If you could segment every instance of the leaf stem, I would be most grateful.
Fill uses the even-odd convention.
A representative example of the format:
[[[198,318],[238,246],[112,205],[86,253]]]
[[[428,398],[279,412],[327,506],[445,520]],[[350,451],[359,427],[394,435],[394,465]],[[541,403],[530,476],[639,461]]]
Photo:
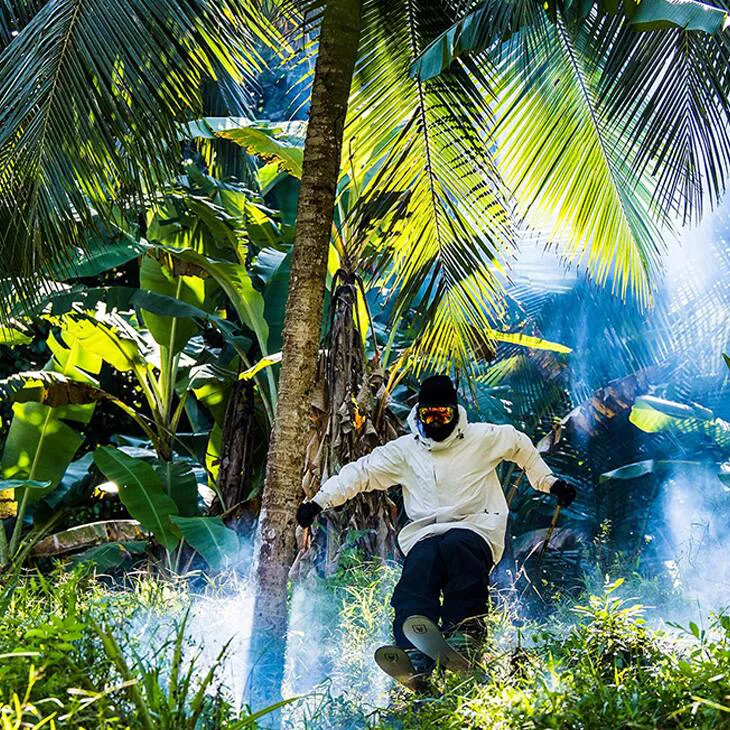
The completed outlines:
[[[23,521],[27,505],[30,488],[25,486],[24,492],[19,505],[16,516],[16,520],[9,545],[9,556],[12,557],[17,550],[22,530]]]

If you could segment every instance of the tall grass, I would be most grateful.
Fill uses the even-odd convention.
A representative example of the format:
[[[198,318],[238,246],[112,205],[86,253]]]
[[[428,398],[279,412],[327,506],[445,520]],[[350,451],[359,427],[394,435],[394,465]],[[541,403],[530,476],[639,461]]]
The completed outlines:
[[[352,560],[332,580],[311,579],[293,589],[288,684],[289,695],[305,692],[307,697],[282,709],[283,725],[300,730],[320,728],[385,730],[481,728],[498,730],[658,728],[730,728],[730,616],[712,614],[703,625],[653,627],[645,621],[645,611],[622,580],[597,586],[578,601],[567,603],[545,620],[529,621],[506,602],[496,606],[487,619],[488,633],[474,676],[436,675],[431,697],[416,697],[381,674],[372,661],[373,648],[388,638],[390,615],[388,600],[398,568]],[[60,568],[48,576],[29,574],[22,576],[0,614],[0,730],[29,727],[88,728],[234,729],[267,726],[269,707],[259,715],[237,708],[220,677],[221,669],[238,670],[240,657],[230,657],[224,645],[216,659],[203,662],[188,616],[194,595],[186,581],[174,583],[139,574],[116,584],[78,569],[67,572]],[[225,585],[214,585],[209,590],[225,592]]]
[[[730,728],[730,616],[712,615],[703,630],[693,623],[686,629],[676,626],[668,631],[648,628],[644,620],[644,608],[634,600],[617,595],[623,580],[607,583],[602,595],[588,597],[584,605],[573,606],[574,622],[561,613],[540,625],[526,626],[519,632],[504,612],[496,611],[489,619],[492,628],[474,676],[469,678],[448,675],[437,680],[434,697],[419,700],[401,691],[396,692],[393,711],[382,713],[373,726],[383,730],[416,728],[426,730],[467,728],[536,730],[545,728],[587,730],[678,728]]]
[[[97,579],[81,566],[69,572],[59,569],[47,576],[35,572],[21,577],[8,598],[0,619],[0,729],[28,727],[166,730],[193,730],[200,727],[233,730],[256,727],[257,721],[275,708],[265,708],[256,712],[236,709],[226,688],[215,680],[226,659],[226,644],[212,663],[200,663],[201,652],[188,633],[188,615],[191,598],[186,582],[173,583],[143,575],[127,579],[120,585]],[[156,630],[139,630],[145,624],[156,624]]]

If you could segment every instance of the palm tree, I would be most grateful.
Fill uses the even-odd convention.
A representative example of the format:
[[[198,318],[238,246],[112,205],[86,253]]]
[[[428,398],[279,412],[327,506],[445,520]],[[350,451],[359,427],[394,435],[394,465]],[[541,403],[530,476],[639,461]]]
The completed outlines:
[[[359,39],[351,37],[352,50],[359,45],[344,141],[343,170],[366,185],[363,202],[381,222],[380,235],[364,235],[360,244],[370,252],[370,271],[396,290],[396,316],[417,297],[425,314],[416,355],[427,354],[441,366],[450,359],[463,362],[488,339],[503,304],[497,270],[514,252],[514,228],[523,223],[550,225],[551,240],[564,245],[567,254],[586,265],[599,283],[610,279],[623,296],[630,290],[645,304],[650,298],[652,277],[659,264],[663,229],[669,227],[674,211],[698,216],[703,202],[718,199],[729,160],[726,39],[715,35],[725,27],[726,13],[690,2],[669,6],[658,0],[620,9],[602,4],[563,5],[522,2],[486,2],[453,24],[470,3],[419,0],[371,1],[363,3],[363,27]],[[305,445],[309,381],[301,384],[299,406],[282,393],[277,420],[292,423],[286,448],[273,444],[260,524],[257,616],[284,617],[284,608],[275,609],[286,581],[284,564],[273,570],[271,539],[283,561],[293,553],[292,517],[300,490],[300,465]],[[295,312],[293,295],[285,329],[299,328],[303,339],[288,339],[281,377],[286,375],[288,350],[306,346],[314,361],[322,309]],[[318,217],[322,257],[329,239],[333,213],[330,206]],[[320,47],[317,61],[322,69],[339,62]],[[338,4],[328,4],[324,24],[336,25]],[[299,379],[301,360],[290,358],[291,377]],[[308,204],[300,202],[299,216],[308,215]],[[313,96],[312,117],[319,110]]]
[[[329,0],[322,20],[303,164],[302,182],[299,195],[295,241],[283,334],[282,359],[276,415],[269,446],[266,477],[258,526],[255,571],[256,595],[250,654],[253,666],[251,700],[265,700],[278,694],[283,676],[284,645],[287,623],[286,585],[295,550],[294,516],[300,499],[302,470],[312,392],[315,378],[324,301],[324,288],[337,182],[339,178],[342,141],[349,94],[360,35],[361,0]]]
[[[32,275],[43,265],[66,258],[81,239],[81,230],[93,229],[95,212],[113,221],[115,204],[155,189],[156,181],[169,179],[180,169],[179,121],[201,113],[204,82],[208,79],[233,79],[245,104],[246,84],[258,67],[256,47],[259,37],[272,37],[256,0],[128,0],[111,4],[97,0],[19,0],[2,4],[0,18],[0,278],[10,277],[32,299],[39,284]]]
[[[467,365],[471,354],[489,341],[503,304],[498,272],[514,253],[514,229],[523,224],[550,225],[551,242],[562,244],[568,256],[585,265],[600,284],[611,278],[614,290],[647,304],[663,247],[662,234],[677,211],[686,217],[700,215],[703,203],[716,201],[723,189],[730,154],[727,90],[726,12],[689,1],[669,5],[660,0],[625,5],[513,2],[462,3],[457,0],[371,0],[362,4],[362,30],[358,39],[339,3],[328,3],[323,27],[341,25],[351,44],[339,67],[346,71],[359,45],[343,145],[343,169],[368,187],[362,199],[380,223],[380,235],[363,235],[362,246],[369,249],[372,275],[396,289],[396,317],[417,297],[423,306],[422,331],[412,355],[442,367],[450,361]],[[293,516],[299,496],[314,357],[320,333],[321,307],[303,310],[293,289],[288,305],[282,378],[297,380],[299,389],[281,390],[276,424],[287,423],[287,444],[272,440],[259,529],[255,636],[282,635],[285,627],[286,568],[294,551]],[[333,208],[321,206],[316,224],[308,218],[314,207],[302,199],[297,244],[318,238],[321,261],[329,242]],[[335,46],[321,45],[314,79],[312,119],[319,114],[318,84],[341,59],[327,55]],[[294,352],[305,352],[313,366],[305,372]],[[341,171],[330,169],[330,192]],[[324,267],[320,264],[317,287],[323,289]],[[350,81],[345,73],[337,77],[343,89]],[[329,161],[341,157],[335,144]],[[473,11],[452,24],[466,8]],[[293,268],[294,280],[305,274]]]

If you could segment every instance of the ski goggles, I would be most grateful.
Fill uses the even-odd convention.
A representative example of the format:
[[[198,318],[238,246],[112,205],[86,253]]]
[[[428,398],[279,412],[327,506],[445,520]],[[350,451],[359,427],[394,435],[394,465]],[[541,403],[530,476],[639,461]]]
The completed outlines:
[[[425,425],[444,425],[452,421],[456,412],[456,408],[452,406],[427,406],[423,407],[419,407],[417,413],[419,421]]]

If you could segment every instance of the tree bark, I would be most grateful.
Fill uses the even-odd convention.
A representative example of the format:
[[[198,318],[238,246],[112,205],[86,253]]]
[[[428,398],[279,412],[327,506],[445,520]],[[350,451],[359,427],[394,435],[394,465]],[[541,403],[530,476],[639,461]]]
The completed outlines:
[[[302,475],[309,422],[311,393],[315,381],[323,311],[327,261],[341,157],[343,132],[360,35],[362,0],[329,0],[320,32],[318,57],[315,70],[298,205],[295,243],[284,328],[278,402],[268,455],[267,470],[254,554],[255,599],[250,651],[249,704],[275,700],[279,695],[283,675],[287,620],[287,590],[288,572],[295,555],[295,514],[302,497]]]
[[[223,502],[216,496],[208,514],[217,515],[227,511],[228,515],[227,523],[243,534],[252,535],[255,513],[251,504],[244,504],[251,491],[251,474],[253,439],[254,400],[253,385],[251,381],[237,380],[232,386],[224,421],[222,439],[222,449],[217,484]]]

